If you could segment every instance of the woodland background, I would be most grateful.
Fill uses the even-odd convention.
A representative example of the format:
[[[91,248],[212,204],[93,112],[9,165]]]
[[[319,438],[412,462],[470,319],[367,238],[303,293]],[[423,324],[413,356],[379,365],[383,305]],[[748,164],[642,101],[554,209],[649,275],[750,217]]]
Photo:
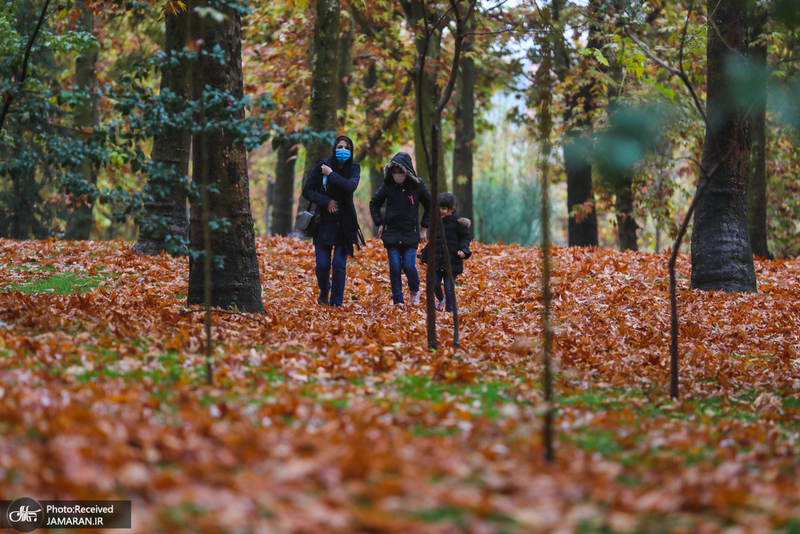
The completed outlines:
[[[285,2],[67,2],[3,0],[0,23],[2,117],[0,165],[0,498],[131,499],[136,532],[775,532],[800,533],[798,430],[800,378],[797,143],[800,112],[796,56],[800,7],[796,1],[498,2],[347,1]],[[475,219],[475,250],[457,287],[459,315],[390,306],[385,254],[379,240],[371,239],[349,264],[346,303],[340,310],[316,306],[313,245],[291,236],[301,179],[338,131],[351,134],[363,172],[356,205],[369,235],[366,204],[384,161],[399,149],[410,151],[431,189],[456,191],[461,213]],[[697,210],[682,248],[672,243]],[[266,220],[269,178],[275,179]],[[458,317],[460,346],[453,346]]]

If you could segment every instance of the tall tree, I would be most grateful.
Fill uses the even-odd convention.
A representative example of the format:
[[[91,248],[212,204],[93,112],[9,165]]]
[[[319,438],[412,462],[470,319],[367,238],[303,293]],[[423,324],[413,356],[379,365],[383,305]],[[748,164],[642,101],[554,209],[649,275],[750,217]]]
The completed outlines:
[[[347,117],[347,112],[350,96],[350,90],[352,82],[351,78],[354,67],[353,46],[354,48],[354,24],[351,20],[346,29],[342,30],[339,41],[338,91],[337,96],[338,123],[340,131],[344,131]]]
[[[75,124],[79,129],[90,130],[99,123],[98,102],[97,97],[94,92],[95,84],[95,69],[98,55],[96,49],[77,56],[75,71],[75,80],[76,88],[87,95],[75,109]],[[83,197],[73,199],[74,208],[69,217],[64,237],[68,240],[88,240],[94,225],[93,212],[93,201],[88,198]],[[84,181],[92,185],[97,185],[97,169],[88,155],[81,160],[80,169]],[[84,32],[92,33],[94,28],[94,14],[82,4],[79,8],[80,16],[80,27]]]
[[[272,234],[284,236],[288,235],[293,226],[293,204],[296,159],[298,152],[297,145],[287,139],[278,149],[275,173],[275,184],[271,225],[270,230]]]
[[[707,51],[707,129],[701,164],[701,183],[711,173],[705,192],[697,201],[691,244],[692,273],[691,288],[706,290],[723,290],[729,292],[756,291],[757,286],[746,212],[748,171],[750,152],[750,122],[746,115],[746,105],[736,94],[737,85],[734,81],[734,68],[741,68],[746,60],[748,45],[748,29],[745,9],[742,0],[720,0],[709,4]],[[718,163],[718,171],[710,173]]]
[[[459,201],[458,211],[460,215],[474,221],[473,190],[473,144],[475,137],[475,83],[476,71],[474,59],[471,55],[472,49],[472,37],[465,37],[462,47],[462,52],[455,92],[455,140],[453,152],[453,191]],[[468,31],[474,28],[474,24],[470,23]]]
[[[563,155],[567,186],[568,230],[568,246],[598,246],[598,229],[597,214],[593,197],[592,167],[589,158],[590,146],[587,135],[591,125],[591,115],[596,106],[595,82],[591,77],[582,76],[577,88],[566,97],[567,102],[563,117],[567,127],[563,143]],[[558,30],[559,39],[554,51],[556,68],[562,83],[570,72],[571,62],[564,39],[564,0],[555,0],[553,4],[554,18],[559,25]],[[589,26],[587,48],[592,49],[600,49],[599,31],[593,18],[597,14],[598,0],[591,0],[589,7]]]
[[[309,119],[309,130],[320,133],[337,131],[337,113],[339,76],[340,0],[317,0],[313,40],[309,51],[311,70],[311,93]],[[330,155],[332,143],[321,142],[315,139],[306,146],[306,156],[303,177],[304,183],[316,162]]]
[[[253,222],[249,198],[249,184],[246,147],[233,141],[232,133],[222,128],[195,136],[193,147],[193,181],[198,184],[210,184],[211,188],[203,188],[208,199],[204,205],[193,204],[191,209],[190,240],[193,251],[208,250],[205,244],[208,238],[213,258],[225,262],[221,269],[218,265],[211,269],[211,305],[224,308],[235,306],[241,310],[258,313],[263,313],[259,267],[255,247]],[[192,90],[194,99],[201,102],[208,96],[206,89],[229,92],[237,99],[243,98],[241,38],[241,15],[237,9],[227,5],[219,7],[222,18],[195,12],[192,24],[192,36],[195,41],[202,40],[203,49],[209,51],[218,47],[225,55],[224,64],[207,55],[201,55],[193,71]],[[203,304],[206,281],[204,259],[191,255],[189,265],[189,286],[187,300],[188,304]],[[230,224],[226,231],[224,225],[209,234],[203,211],[204,206],[217,222],[226,219]],[[208,2],[199,2],[201,8],[207,6]],[[203,104],[202,121],[207,112]],[[244,116],[241,110],[236,118]]]
[[[414,83],[416,105],[420,108],[415,115],[414,129],[416,169],[419,176],[429,183],[431,179],[431,171],[424,155],[423,145],[426,145],[437,154],[438,176],[438,188],[442,191],[447,191],[447,182],[444,170],[444,155],[441,128],[440,124],[434,129],[439,133],[435,138],[431,137],[430,124],[421,124],[420,117],[427,123],[435,119],[438,95],[436,69],[430,66],[441,58],[442,23],[439,19],[441,15],[427,10],[424,0],[411,0],[406,2],[401,0],[410,26],[415,29],[416,69],[420,68],[420,58],[427,57],[428,63],[419,75],[412,76]],[[430,32],[426,36],[426,29],[430,25]]]
[[[756,83],[754,88],[757,99],[752,109],[752,133],[750,167],[748,185],[748,223],[752,250],[755,255],[762,257],[771,257],[767,239],[767,187],[766,164],[766,83],[767,43],[763,40],[766,20],[766,10],[764,6],[757,6],[752,20],[749,53],[750,62],[753,69],[753,78]]]
[[[188,223],[186,209],[186,197],[184,189],[178,182],[178,178],[188,175],[191,141],[191,134],[185,130],[166,128],[154,137],[151,158],[158,169],[163,170],[165,174],[150,183],[150,194],[153,199],[145,205],[147,223],[140,227],[139,237],[133,248],[133,252],[151,255],[157,255],[167,249],[167,236],[188,238]],[[160,89],[162,93],[168,92],[175,96],[176,105],[186,101],[190,95],[191,72],[191,62],[181,53],[189,37],[189,23],[190,15],[187,9],[176,13],[167,13],[164,18],[165,38],[164,51],[167,59],[164,63],[161,73]]]

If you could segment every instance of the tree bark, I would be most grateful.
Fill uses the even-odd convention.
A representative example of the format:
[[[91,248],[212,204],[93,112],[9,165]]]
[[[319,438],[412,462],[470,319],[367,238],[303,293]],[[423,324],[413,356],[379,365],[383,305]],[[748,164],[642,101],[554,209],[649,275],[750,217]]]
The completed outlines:
[[[338,56],[340,33],[340,0],[316,0],[316,15],[314,23],[314,37],[309,56],[312,73],[309,121],[309,129],[319,133],[337,131],[337,107],[339,80],[338,70],[339,60]],[[313,142],[306,147],[306,155],[303,178],[303,184],[318,161],[331,155],[331,143]],[[302,210],[303,202],[298,202],[298,212]]]
[[[222,128],[195,138],[193,150],[193,181],[201,184],[205,178],[218,192],[208,194],[210,215],[229,220],[231,224],[227,232],[215,231],[211,233],[211,247],[214,258],[223,258],[223,268],[211,268],[211,306],[223,308],[234,306],[241,310],[257,313],[263,313],[259,267],[255,247],[253,222],[249,198],[249,182],[245,147],[232,142],[230,134]],[[229,91],[237,98],[243,98],[241,39],[241,21],[239,13],[232,8],[224,7],[219,10],[226,16],[222,22],[217,22],[211,17],[194,16],[193,39],[202,39],[204,49],[211,50],[217,45],[226,53],[225,65],[205,57],[200,57],[198,68],[193,69],[193,95],[196,100],[202,100],[206,84],[213,90]],[[187,304],[203,304],[205,287],[203,259],[190,256]],[[196,204],[191,207],[190,239],[192,250],[204,250],[202,207]]]
[[[580,85],[576,92],[568,97],[567,109],[564,113],[564,121],[569,125],[565,133],[563,145],[563,156],[567,184],[568,232],[568,246],[598,246],[598,226],[597,215],[593,200],[593,187],[592,168],[589,159],[589,142],[586,133],[591,126],[589,117],[596,107],[594,80],[590,77],[586,82]],[[556,67],[562,80],[569,74],[570,60],[563,38],[563,24],[560,25],[559,43],[555,50]],[[600,48],[599,30],[594,24],[590,24],[588,48]],[[571,120],[578,106],[582,107],[583,118],[572,125]],[[564,0],[558,0],[553,2],[556,9],[556,16],[560,21]],[[591,210],[587,213],[582,210],[576,212],[576,207],[584,207],[587,203],[591,203]],[[596,0],[590,3],[590,16],[597,12]]]
[[[719,162],[723,162],[718,171],[711,176],[704,194],[699,198],[695,214],[691,244],[692,267],[691,288],[705,290],[723,290],[727,292],[757,291],[757,284],[749,236],[746,205],[747,195],[748,167],[750,154],[750,123],[744,105],[730,94],[737,84],[731,79],[730,68],[747,60],[748,39],[745,12],[740,0],[720,0],[708,21],[707,60],[707,114],[708,122],[701,164],[701,179]]]
[[[171,169],[175,178],[165,195],[156,195],[153,201],[145,205],[147,219],[159,218],[164,220],[166,226],[149,228],[147,224],[140,228],[139,237],[133,248],[133,252],[150,255],[157,255],[166,249],[168,236],[188,237],[188,226],[185,191],[176,183],[178,178],[188,174],[192,138],[188,131],[178,131],[164,130],[154,138],[151,156],[153,163],[162,165],[164,169]],[[177,65],[166,67],[162,70],[160,91],[168,90],[182,100],[188,98],[190,93],[191,75],[191,63],[187,58],[179,57]],[[189,37],[189,22],[190,14],[188,10],[175,14],[165,15],[165,40],[164,51],[168,57],[182,50]]]
[[[75,76],[75,85],[78,90],[90,93],[91,97],[76,106],[75,111],[74,123],[79,128],[90,129],[99,122],[98,103],[94,90],[95,84],[95,68],[98,55],[96,51],[89,51],[87,55],[81,55],[76,59]],[[68,219],[64,239],[69,240],[88,240],[94,227],[93,210],[93,201],[83,198],[73,198],[74,208]],[[85,157],[80,164],[80,171],[84,181],[93,185],[97,184],[97,169],[92,163],[90,158]],[[79,9],[81,14],[80,25],[83,31],[92,33],[94,24],[92,12],[80,4]]]
[[[298,153],[297,145],[292,145],[289,140],[278,148],[275,175],[275,184],[271,228],[271,233],[275,235],[287,236],[293,227],[293,202],[296,158]]]
[[[427,70],[422,73],[421,83],[416,75],[413,76],[415,87],[415,105],[421,105],[423,125],[420,121],[420,113],[415,113],[414,125],[415,153],[416,170],[418,175],[430,184],[431,171],[426,163],[423,146],[423,137],[432,154],[434,153],[431,121],[436,120],[434,112],[437,104],[436,75]],[[417,27],[424,24],[424,12],[422,0],[412,0],[410,4],[411,16],[409,20],[411,27],[418,28],[415,39],[417,58],[421,57],[424,51],[425,41],[425,29]],[[443,192],[447,190],[446,174],[444,170],[444,155],[441,128],[440,123],[435,129],[438,133],[435,140],[438,165],[438,189]],[[427,59],[436,61],[441,57],[441,28],[435,28],[428,44]],[[417,59],[417,68],[419,68],[419,59]]]
[[[619,250],[629,250],[638,251],[637,237],[636,233],[638,226],[635,220],[634,215],[633,177],[629,174],[625,173],[617,177],[615,184],[615,207],[618,232]]]
[[[758,79],[758,88],[756,92],[760,97],[753,107],[752,135],[750,163],[750,175],[748,183],[748,224],[752,250],[753,254],[763,258],[772,258],[768,248],[767,216],[766,136],[766,79],[767,45],[763,43],[756,43],[749,47],[750,61]],[[761,12],[756,14],[751,33],[751,41],[760,37],[764,29],[766,15],[762,7]]]
[[[473,144],[475,137],[475,75],[476,71],[474,60],[470,55],[472,48],[471,38],[466,38],[463,44],[459,75],[456,86],[455,103],[455,140],[453,154],[453,186],[452,190],[459,202],[458,211],[461,216],[474,222],[473,187]]]
[[[633,175],[629,171],[613,167],[608,170],[612,175],[605,177],[611,184],[615,197],[615,208],[618,236],[619,250],[638,250],[637,237],[636,232],[638,228],[634,215]],[[613,120],[613,116],[621,111],[621,103],[624,87],[620,85],[609,89],[609,97],[608,114]],[[624,78],[620,62],[615,58],[610,58],[611,72],[612,79],[622,83]]]
[[[354,27],[352,22],[347,29],[341,32],[339,43],[339,57],[337,103],[339,131],[345,131],[346,120],[351,86],[352,82],[351,78],[354,66],[353,50],[354,40]]]

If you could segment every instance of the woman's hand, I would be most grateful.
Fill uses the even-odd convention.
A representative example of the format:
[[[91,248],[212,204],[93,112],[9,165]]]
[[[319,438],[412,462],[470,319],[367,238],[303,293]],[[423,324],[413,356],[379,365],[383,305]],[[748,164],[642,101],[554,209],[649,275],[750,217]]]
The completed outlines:
[[[427,235],[427,231],[428,229],[424,227],[420,229],[420,243],[426,243],[428,240]]]
[[[378,236],[379,238],[383,235],[382,234],[384,227],[383,225],[382,225],[378,227]]]
[[[465,258],[465,253],[463,251],[459,250],[458,253],[457,253],[460,258]]]
[[[328,208],[329,213],[334,214],[338,213],[338,204],[335,200],[331,200],[328,204],[327,208]]]
[[[328,164],[323,164],[321,168],[321,172],[326,176],[327,176],[332,172],[332,168],[327,165]]]

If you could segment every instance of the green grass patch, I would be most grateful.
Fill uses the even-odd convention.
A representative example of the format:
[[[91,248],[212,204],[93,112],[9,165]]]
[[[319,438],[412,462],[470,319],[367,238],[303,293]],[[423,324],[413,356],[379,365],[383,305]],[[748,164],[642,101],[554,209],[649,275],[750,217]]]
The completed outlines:
[[[9,284],[4,291],[18,291],[22,293],[33,294],[37,294],[48,293],[61,295],[72,294],[81,294],[86,293],[99,286],[105,278],[101,276],[88,276],[77,273],[67,272],[65,273],[60,273],[27,282]]]

